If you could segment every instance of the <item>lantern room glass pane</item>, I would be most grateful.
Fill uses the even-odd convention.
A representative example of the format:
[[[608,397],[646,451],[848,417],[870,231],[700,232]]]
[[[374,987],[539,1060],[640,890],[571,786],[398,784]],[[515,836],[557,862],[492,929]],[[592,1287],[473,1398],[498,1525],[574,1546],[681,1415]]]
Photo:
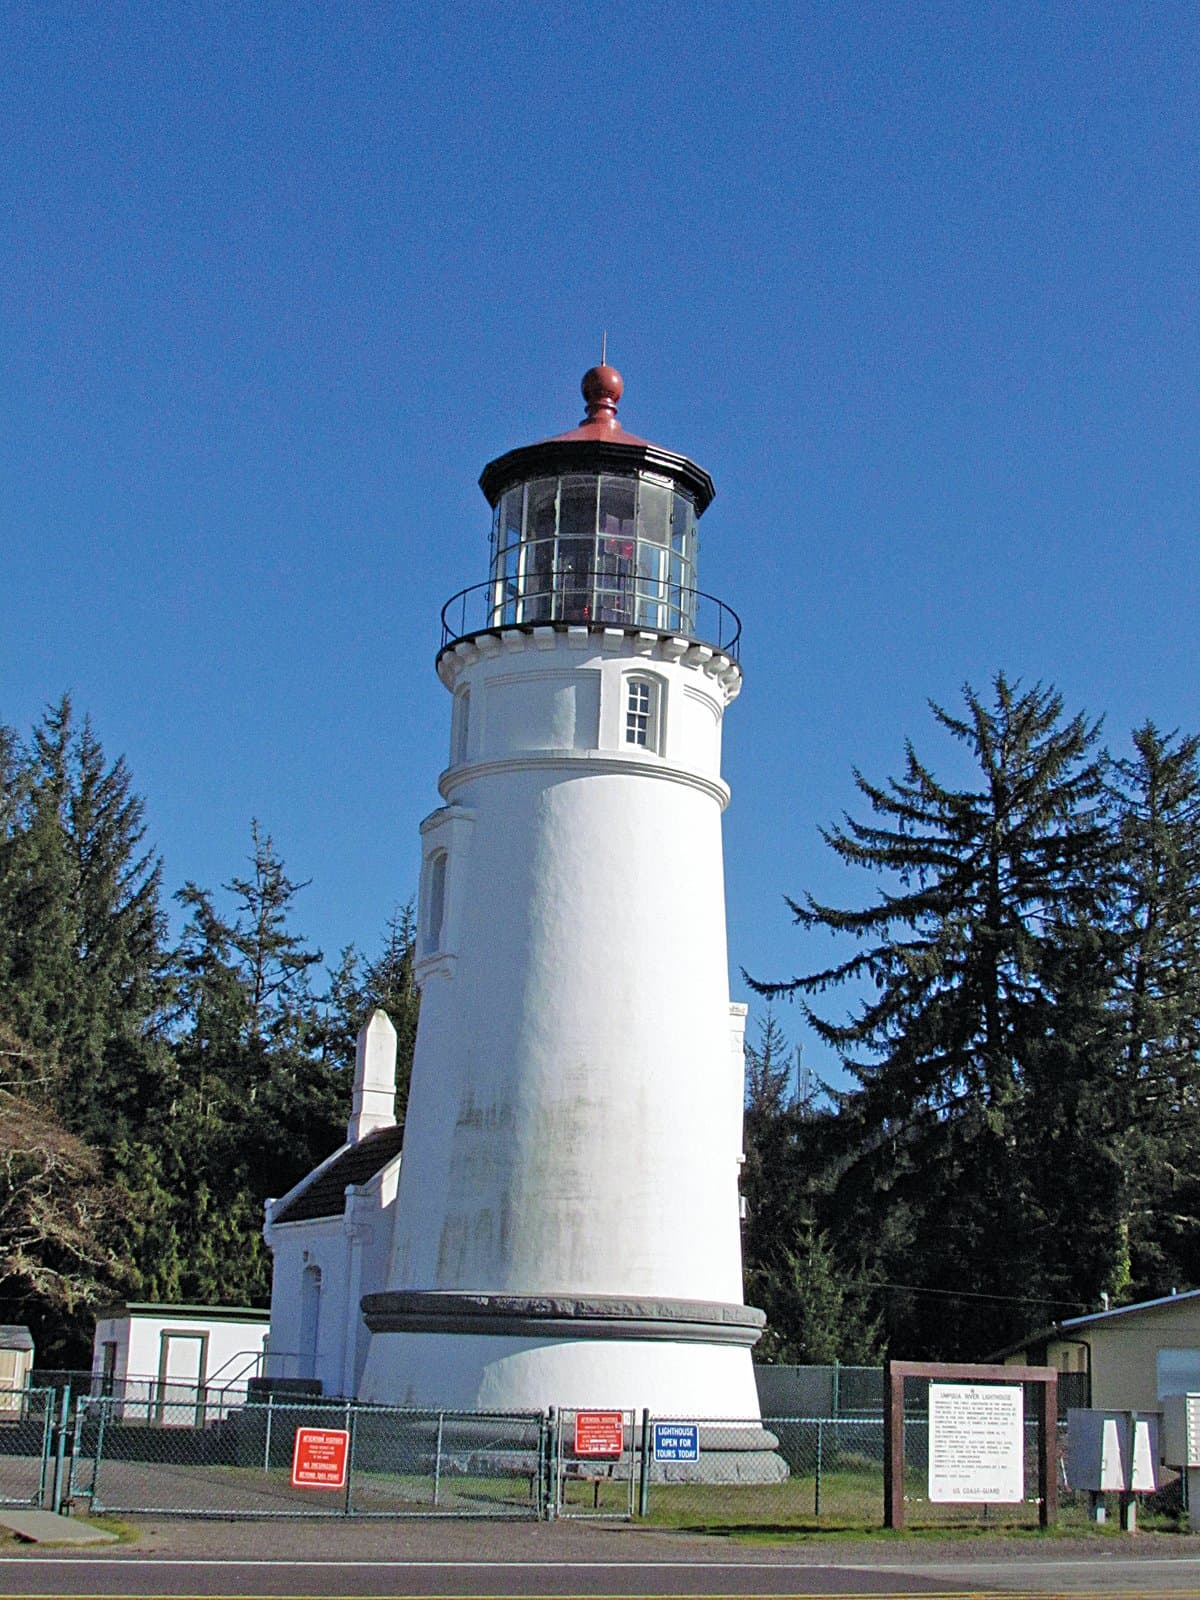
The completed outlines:
[[[527,541],[553,540],[555,532],[558,480],[552,478],[532,481],[527,488],[527,503],[524,536]]]
[[[556,566],[556,617],[567,622],[590,622],[594,620],[593,573],[594,569],[598,481],[596,477],[571,476],[561,479],[559,502],[559,532]]]
[[[694,521],[694,508],[689,497],[676,491],[673,498],[671,537],[672,549],[690,558]]]
[[[603,622],[628,625],[634,622],[633,577],[636,545],[635,520],[636,480],[604,476],[600,481],[599,514],[595,583],[596,619]]]
[[[641,626],[664,630],[671,626],[667,608],[667,590],[664,582],[667,556],[664,548],[655,543],[639,542],[637,566],[638,582],[637,622]]]
[[[599,535],[601,540],[618,540],[632,545],[635,535],[634,515],[637,484],[636,480],[606,476],[600,479],[599,504]]]
[[[552,537],[525,546],[525,563],[523,583],[524,607],[524,620],[532,622],[551,620],[553,613],[554,575],[554,561],[555,545]]]
[[[668,544],[672,505],[672,494],[669,486],[644,478],[640,481],[638,496],[638,537],[640,541],[647,541],[660,545]]]
[[[504,494],[501,506],[501,519],[499,547],[503,549],[519,542],[521,537],[521,532],[524,485],[509,490]]]
[[[581,539],[594,540],[596,528],[596,503],[598,480],[594,477],[566,477],[561,480],[559,522],[559,538],[574,540]]]

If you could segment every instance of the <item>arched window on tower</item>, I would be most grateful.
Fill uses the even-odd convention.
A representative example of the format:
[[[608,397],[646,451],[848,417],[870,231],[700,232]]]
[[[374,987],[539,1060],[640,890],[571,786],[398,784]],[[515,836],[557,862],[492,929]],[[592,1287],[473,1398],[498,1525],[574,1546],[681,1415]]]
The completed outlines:
[[[299,1376],[309,1378],[317,1377],[316,1367],[319,1344],[320,1309],[322,1282],[322,1274],[319,1266],[310,1264],[304,1267],[301,1283],[299,1345],[298,1355],[301,1368]]]
[[[427,871],[423,947],[424,954],[431,955],[441,950],[444,930],[446,889],[447,855],[444,849],[436,852],[429,858]]]
[[[465,685],[456,692],[453,704],[451,745],[451,766],[457,766],[465,762],[467,758],[470,708],[470,687]]]
[[[631,674],[626,678],[625,743],[642,748],[657,754],[661,754],[662,712],[662,682],[656,677],[640,674]]]

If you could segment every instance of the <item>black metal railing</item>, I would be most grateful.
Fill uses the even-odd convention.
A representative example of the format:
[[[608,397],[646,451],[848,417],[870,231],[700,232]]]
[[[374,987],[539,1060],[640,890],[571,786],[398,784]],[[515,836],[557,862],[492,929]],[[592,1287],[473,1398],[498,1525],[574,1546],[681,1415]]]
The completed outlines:
[[[733,609],[715,597],[697,589],[641,578],[617,580],[607,573],[586,571],[558,574],[550,586],[528,590],[514,580],[494,579],[462,589],[447,602],[441,611],[441,649],[477,634],[512,628],[528,632],[539,626],[619,627],[632,632],[647,631],[709,644],[735,661],[739,658],[741,620]]]

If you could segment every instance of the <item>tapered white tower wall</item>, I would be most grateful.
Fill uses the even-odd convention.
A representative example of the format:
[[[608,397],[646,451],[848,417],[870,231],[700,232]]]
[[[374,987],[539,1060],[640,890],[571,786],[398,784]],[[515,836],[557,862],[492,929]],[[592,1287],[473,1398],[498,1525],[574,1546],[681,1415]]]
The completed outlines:
[[[721,721],[742,680],[732,656],[681,632],[564,618],[508,626],[498,610],[493,625],[452,642],[439,656],[438,673],[453,697],[451,761],[439,784],[445,805],[423,823],[418,977],[423,992],[387,1291],[363,1301],[372,1339],[361,1394],[367,1400],[454,1407],[646,1406],[659,1415],[756,1417],[750,1350],[763,1319],[742,1303],[739,1204],[744,1009],[729,1004],[721,836],[727,790],[720,776]]]

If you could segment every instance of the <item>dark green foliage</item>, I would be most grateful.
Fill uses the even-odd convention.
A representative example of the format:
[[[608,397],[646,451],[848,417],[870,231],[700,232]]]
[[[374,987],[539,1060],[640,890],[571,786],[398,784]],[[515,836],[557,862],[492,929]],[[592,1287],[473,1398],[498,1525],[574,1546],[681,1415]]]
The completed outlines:
[[[748,1298],[767,1314],[767,1327],[756,1349],[756,1359],[799,1363],[870,1362],[877,1357],[879,1331],[856,1277],[848,1281],[815,1218],[822,1199],[820,1152],[831,1118],[769,1007],[755,1039],[748,1040],[744,1138],[745,1158],[741,1186],[746,1212],[743,1239]]]
[[[270,1292],[270,1263],[261,1235],[264,1200],[281,1194],[345,1141],[356,1029],[374,1004],[388,1007],[400,1036],[400,1077],[407,1086],[416,1018],[411,909],[392,919],[382,952],[362,969],[349,951],[324,994],[313,989],[321,958],[292,927],[299,884],[290,879],[268,836],[254,824],[248,870],[216,894],[190,883],[177,896],[188,918],[177,950],[167,948],[158,861],[144,846],[143,809],[123,760],[109,763],[88,723],[76,728],[66,698],[49,711],[27,746],[0,726],[0,1316],[33,1326],[41,1360],[87,1361],[94,1305],[123,1296],[166,1301],[265,1304]]]
[[[364,964],[353,946],[343,951],[337,970],[331,972],[324,1038],[327,1056],[349,1070],[353,1068],[357,1035],[376,1007],[386,1010],[397,1032],[396,1121],[404,1122],[409,1090],[420,1000],[413,979],[416,944],[415,914],[411,901],[393,912],[385,931],[383,947],[376,958]]]
[[[100,1146],[136,1125],[157,1094],[164,1061],[161,1034],[165,993],[159,861],[144,845],[143,809],[123,759],[109,765],[87,720],[77,729],[66,696],[45,715],[27,750],[5,729],[0,758],[4,795],[0,839],[0,1014],[34,1049],[53,1051],[63,1067],[56,1105],[68,1127],[86,1141]]]
[[[1121,871],[1118,928],[1124,948],[1117,970],[1116,1000],[1128,1167],[1132,1190],[1129,1221],[1130,1270],[1134,1292],[1152,1294],[1174,1285],[1200,1283],[1200,739],[1161,734],[1150,721],[1134,732],[1134,755],[1114,764],[1112,783],[1119,829]]]
[[[65,1127],[53,1107],[62,1076],[58,1061],[46,1050],[36,1051],[0,1019],[0,1303],[2,1320],[29,1325],[44,1364],[75,1356],[74,1332],[87,1324],[90,1307],[129,1279],[105,1239],[105,1223],[112,1204],[111,1189],[103,1181],[99,1156]]]
[[[167,991],[157,859],[144,846],[143,809],[123,760],[108,763],[88,722],[76,727],[67,697],[49,710],[26,747],[10,729],[0,729],[0,1030],[8,1043],[0,1124],[6,1164],[0,1182],[0,1315],[27,1321],[41,1331],[43,1352],[78,1355],[90,1338],[90,1306],[123,1290],[130,1282],[110,1187],[108,1154],[116,1140],[131,1137],[161,1100],[170,1062],[163,1035]]]
[[[798,924],[852,938],[857,946],[832,965],[784,983],[755,985],[765,994],[797,996],[818,1036],[836,1048],[855,1086],[838,1098],[809,1181],[816,1219],[849,1279],[874,1283],[893,1355],[980,1357],[1035,1325],[1097,1304],[1102,1291],[1118,1297],[1129,1289],[1130,1218],[1141,1181],[1131,1178],[1131,1128],[1165,1126],[1159,1112],[1137,1115],[1166,1076],[1163,1008],[1151,1028],[1147,984],[1136,965],[1162,864],[1137,863],[1150,812],[1148,767],[1164,753],[1146,729],[1137,737],[1138,763],[1119,766],[1125,817],[1114,818],[1108,763],[1097,750],[1098,726],[1081,716],[1064,718],[1060,696],[1039,686],[1025,691],[999,675],[989,701],[967,688],[961,715],[933,706],[936,723],[968,752],[977,778],[969,788],[949,788],[908,744],[902,778],[879,785],[855,774],[873,819],[847,819],[825,836],[843,862],[872,874],[876,899],[859,909],[789,901]],[[861,996],[847,1019],[817,1011],[816,996],[845,984]],[[1178,1041],[1181,1015],[1197,1016],[1193,998],[1162,999]],[[1176,763],[1175,809],[1183,803],[1182,771],[1196,756],[1184,743]],[[1195,1044],[1174,1057],[1194,1085]],[[1195,900],[1177,935],[1196,935]],[[1129,818],[1132,794],[1140,795],[1137,824]],[[1196,973],[1194,946],[1183,965]]]
[[[767,1313],[767,1326],[754,1352],[758,1361],[803,1364],[874,1364],[878,1359],[878,1325],[864,1314],[863,1298],[854,1284],[847,1285],[846,1275],[822,1231],[810,1220],[803,1224],[774,1266],[752,1269],[748,1274],[749,1297]]]

